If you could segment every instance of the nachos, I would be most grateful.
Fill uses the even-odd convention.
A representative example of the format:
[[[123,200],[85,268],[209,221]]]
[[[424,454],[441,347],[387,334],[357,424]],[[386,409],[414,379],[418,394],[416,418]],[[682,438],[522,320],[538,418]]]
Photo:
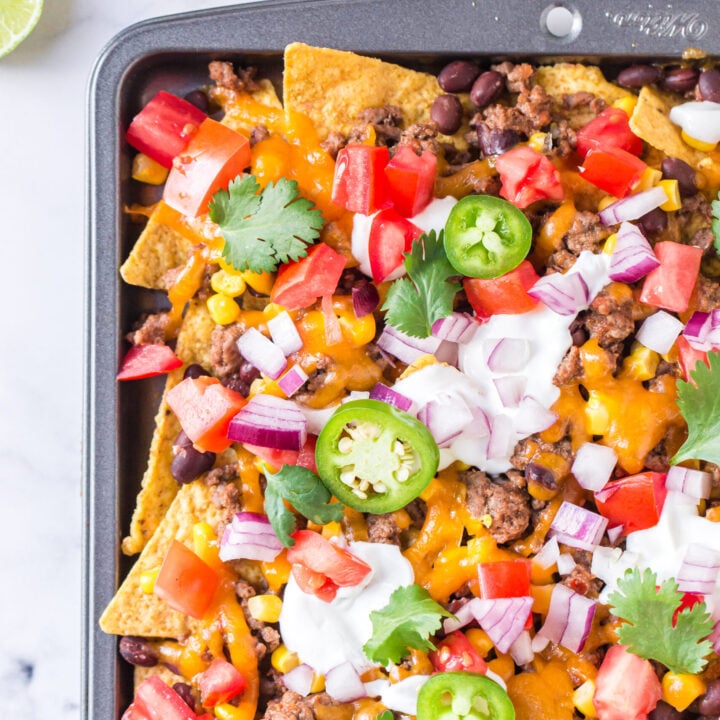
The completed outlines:
[[[610,80],[590,65],[450,62],[436,75],[373,58],[295,43],[286,49],[282,96],[253,70],[213,61],[208,86],[182,98],[161,90],[132,120],[126,138],[134,149],[133,178],[163,191],[156,205],[128,209],[147,222],[120,271],[125,282],[167,295],[167,310],[138,318],[118,380],[166,376],[147,467],[122,552],[139,556],[99,621],[104,630],[119,636],[119,652],[135,669],[135,694],[124,720],[217,718],[221,720],[576,719],[711,718],[720,714],[720,470],[720,153],[720,70],[700,62],[679,66],[635,65]]]

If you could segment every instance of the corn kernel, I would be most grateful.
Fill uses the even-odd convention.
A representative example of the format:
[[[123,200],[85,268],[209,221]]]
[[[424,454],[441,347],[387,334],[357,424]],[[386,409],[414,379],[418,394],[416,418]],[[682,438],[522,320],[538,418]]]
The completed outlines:
[[[282,601],[279,596],[271,594],[261,594],[249,598],[247,602],[248,610],[250,614],[254,619],[269,623],[275,623],[279,621],[280,614],[282,607]]]
[[[712,522],[720,522],[720,506],[713,506],[707,510],[704,517],[708,520]]]
[[[205,522],[198,522],[193,525],[192,530],[193,545],[195,553],[200,557],[204,557],[210,544],[217,539],[215,532],[210,524]]]
[[[515,664],[510,655],[504,654],[506,655],[500,655],[488,663],[488,668],[501,677],[506,683],[515,673]]]
[[[132,168],[132,177],[137,181],[153,185],[161,185],[166,181],[169,171],[168,169],[161,165],[151,158],[142,153],[138,153],[133,159]]]
[[[214,706],[213,711],[217,720],[241,720],[243,711],[236,706],[229,703],[225,703]]]
[[[637,192],[649,189],[657,185],[662,178],[662,172],[658,169],[647,166],[643,172],[638,182],[633,187],[633,192]]]
[[[283,390],[279,386],[276,381],[266,377],[260,377],[253,381],[250,388],[249,397],[252,397],[259,394],[268,394],[283,398],[287,397]]]
[[[710,152],[715,149],[717,143],[711,143],[707,142],[694,138],[686,133],[683,129],[681,135],[684,142],[688,145],[700,151],[705,152]]]
[[[245,281],[241,275],[233,274],[221,269],[212,275],[211,280],[211,287],[217,293],[221,293],[234,298],[243,294],[246,289],[246,285]]]
[[[573,703],[576,709],[587,718],[596,718],[596,713],[595,708],[592,700],[595,692],[595,682],[589,678],[573,692]]]
[[[699,676],[687,673],[674,673],[669,671],[663,676],[662,683],[662,699],[677,710],[681,712],[687,708],[696,698],[705,693],[707,688],[705,683]]]
[[[471,644],[483,658],[487,656],[494,645],[487,633],[483,630],[478,628],[472,628],[466,631],[466,637]]]
[[[213,321],[219,325],[227,325],[236,321],[239,317],[241,312],[240,308],[233,298],[223,293],[218,293],[209,297],[207,301],[208,310]]]
[[[313,673],[312,681],[310,688],[310,693],[317,693],[325,691],[325,679],[323,675],[315,673]]]
[[[275,277],[273,273],[265,272],[257,273],[247,270],[242,272],[242,277],[246,284],[258,293],[265,295],[270,295]]]
[[[547,149],[547,140],[548,136],[547,133],[541,132],[536,132],[531,135],[528,140],[528,146],[540,153],[544,153]]]
[[[222,255],[214,258],[214,260],[227,274],[242,276],[244,273],[244,271],[237,270],[234,266],[229,263]]]
[[[605,435],[609,426],[610,418],[609,413],[597,391],[591,389],[585,409],[585,428],[588,433],[592,435]]]
[[[271,664],[277,671],[284,674],[299,666],[301,664],[297,654],[288,650],[284,644],[280,644],[273,652],[271,658]]]
[[[666,202],[659,207],[666,212],[679,210],[682,205],[679,189],[679,184],[677,179],[666,179],[658,182],[658,186],[664,189],[668,198]]]
[[[155,583],[160,571],[160,566],[141,572],[140,579],[140,586],[143,593],[148,594],[153,594]]]
[[[340,537],[342,530],[340,523],[335,521],[332,521],[322,526],[321,535],[328,540],[334,537]]]
[[[626,112],[629,118],[631,116],[637,104],[638,100],[637,96],[633,95],[630,95],[619,99],[613,102],[612,106],[616,108],[621,109]]]
[[[605,195],[598,203],[598,212],[603,210],[612,204],[617,201],[617,198],[611,195]]]
[[[617,240],[617,233],[612,233],[606,240],[603,247],[603,252],[610,255],[614,252]]]
[[[625,374],[634,379],[641,381],[649,380],[655,376],[656,370],[659,363],[660,357],[658,353],[644,346],[637,342],[634,342],[630,353],[623,362],[623,369]]]

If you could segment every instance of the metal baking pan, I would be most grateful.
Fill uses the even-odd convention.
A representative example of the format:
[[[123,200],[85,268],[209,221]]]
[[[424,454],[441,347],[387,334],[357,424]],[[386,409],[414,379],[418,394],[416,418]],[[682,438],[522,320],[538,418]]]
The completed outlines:
[[[147,456],[162,381],[116,384],[116,367],[124,349],[123,336],[137,315],[160,306],[161,295],[122,285],[117,270],[139,232],[123,212],[124,205],[137,199],[130,178],[130,153],[123,136],[132,115],[160,88],[182,93],[205,83],[208,61],[220,58],[260,66],[260,73],[281,81],[283,46],[294,41],[353,50],[433,70],[452,57],[465,56],[493,61],[501,58],[576,59],[614,64],[652,59],[678,59],[690,46],[716,56],[720,51],[720,5],[714,0],[688,0],[675,4],[621,0],[558,0],[268,0],[263,3],[203,11],[147,21],[128,28],[109,44],[96,63],[89,88],[86,340],[84,486],[85,490],[82,718],[112,720],[119,717],[132,695],[132,669],[117,658],[116,639],[101,633],[96,622],[131,562],[120,553],[119,541],[127,528]]]

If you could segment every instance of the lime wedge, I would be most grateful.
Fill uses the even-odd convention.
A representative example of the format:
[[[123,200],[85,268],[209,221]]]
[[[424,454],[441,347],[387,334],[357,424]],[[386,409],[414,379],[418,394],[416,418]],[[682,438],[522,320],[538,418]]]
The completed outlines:
[[[0,58],[9,53],[19,45],[34,29],[42,13],[43,0],[1,0],[0,5]]]

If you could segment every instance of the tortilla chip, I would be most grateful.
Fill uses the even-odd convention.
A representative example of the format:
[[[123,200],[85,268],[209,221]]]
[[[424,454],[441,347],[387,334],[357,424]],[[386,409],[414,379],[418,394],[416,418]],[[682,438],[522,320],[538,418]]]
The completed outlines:
[[[153,667],[148,667],[134,666],[133,680],[135,690],[146,679],[151,676],[157,676],[170,686],[178,682],[186,682],[185,678],[173,672],[166,666],[159,664]]]
[[[373,58],[328,48],[318,48],[299,43],[286,46],[284,60],[284,107],[288,110],[300,112],[310,117],[318,131],[320,140],[324,140],[333,129],[347,136],[358,123],[358,115],[364,108],[394,105],[402,109],[406,126],[429,121],[429,111],[434,99],[443,93],[434,75],[409,69]],[[452,138],[440,135],[441,140],[453,140],[458,147],[467,147],[463,137],[469,126],[465,125]]]
[[[178,638],[190,630],[190,620],[184,614],[174,611],[156,595],[143,592],[140,582],[143,573],[160,567],[174,538],[191,548],[193,526],[199,522],[207,522],[214,526],[221,522],[221,512],[211,501],[211,489],[202,482],[192,482],[180,488],[165,516],[101,617],[99,623],[104,633],[150,637]]]
[[[670,157],[680,158],[695,168],[706,155],[696,150],[685,143],[682,139],[680,128],[671,122],[669,115],[670,110],[676,103],[671,95],[646,86],[640,92],[637,103],[630,119],[630,127],[632,131],[650,145]]]
[[[168,406],[166,400],[167,393],[183,379],[184,368],[179,368],[168,374],[164,391],[156,417],[148,464],[137,499],[128,535],[122,542],[122,551],[129,556],[141,551],[163,518],[178,490],[178,483],[172,476],[170,469],[173,457],[172,446],[181,429],[179,422]],[[215,326],[203,301],[193,301],[188,306],[177,341],[176,353],[186,365],[197,363],[209,368],[210,337]]]
[[[606,80],[602,72],[598,67],[567,63],[560,63],[550,66],[542,66],[536,70],[536,80],[544,89],[546,93],[559,99],[566,94],[572,94],[580,92],[588,92],[603,99],[607,104],[611,104],[620,99],[631,95],[632,93]]]

